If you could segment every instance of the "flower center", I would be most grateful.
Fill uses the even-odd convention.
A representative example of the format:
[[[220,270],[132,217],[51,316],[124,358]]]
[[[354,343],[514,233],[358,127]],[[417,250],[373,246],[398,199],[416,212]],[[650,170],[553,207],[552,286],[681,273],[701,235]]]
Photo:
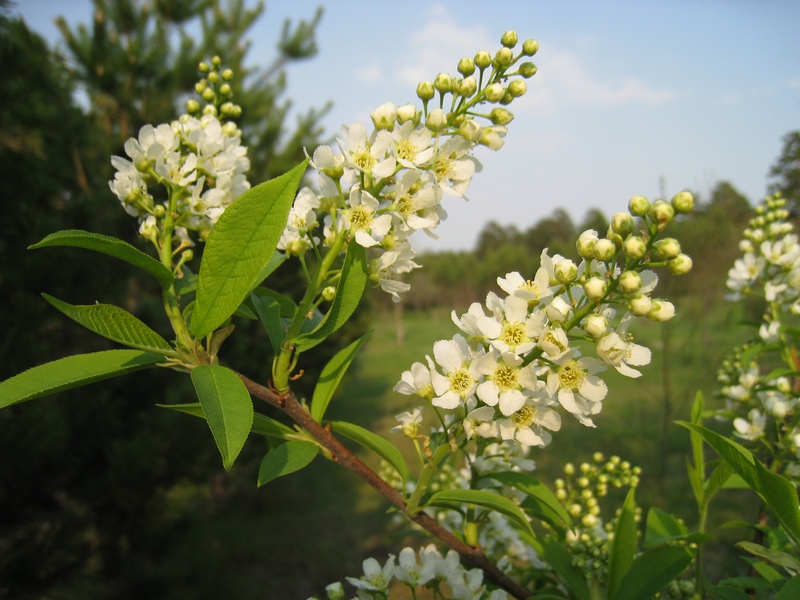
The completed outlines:
[[[511,347],[521,344],[527,338],[524,326],[520,323],[506,323],[503,328],[500,339]]]
[[[438,182],[449,178],[450,173],[451,169],[451,162],[448,158],[443,156],[439,156],[434,161],[432,170]]]
[[[532,407],[525,405],[512,415],[511,418],[517,428],[523,428],[530,427],[535,421],[536,410]]]
[[[517,389],[517,370],[505,365],[499,365],[494,374],[494,381],[498,388],[503,389]]]
[[[369,170],[376,163],[376,159],[370,152],[368,148],[364,148],[356,152],[353,157],[353,161],[357,167],[361,170]]]
[[[559,376],[562,386],[567,389],[576,389],[585,376],[586,372],[578,366],[576,361],[573,360],[563,366],[559,372]]]
[[[461,394],[467,390],[472,385],[472,379],[467,371],[463,369],[459,369],[450,375],[450,386],[452,390]]]
[[[410,215],[416,211],[416,203],[412,196],[408,194],[406,194],[397,199],[396,205],[398,212],[404,215]]]
[[[367,229],[373,219],[372,210],[363,206],[359,206],[354,208],[349,216],[352,228],[357,229]]]
[[[396,149],[396,153],[397,157],[412,162],[417,154],[417,146],[408,140],[401,140],[397,145]]]

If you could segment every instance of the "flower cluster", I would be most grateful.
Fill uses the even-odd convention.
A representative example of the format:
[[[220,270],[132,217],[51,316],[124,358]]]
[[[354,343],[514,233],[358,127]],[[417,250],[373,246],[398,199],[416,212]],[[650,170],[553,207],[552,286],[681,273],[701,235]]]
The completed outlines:
[[[488,590],[483,582],[483,572],[479,569],[465,569],[461,564],[457,553],[451,549],[444,557],[432,544],[420,550],[418,554],[410,547],[403,548],[397,557],[390,554],[386,562],[382,565],[374,558],[369,558],[363,561],[364,574],[360,578],[346,577],[347,581],[356,588],[356,598],[359,600],[386,599],[391,589],[407,587],[415,597],[418,589],[434,590],[438,597],[442,597],[442,586],[446,586],[448,593],[447,597],[456,600],[506,600],[509,596],[502,590]],[[328,600],[344,600],[346,596],[343,585],[337,582],[326,587]]]
[[[419,229],[429,234],[447,217],[441,205],[444,194],[464,197],[473,176],[482,167],[472,153],[478,145],[499,150],[513,115],[505,106],[526,92],[525,80],[537,72],[534,64],[520,60],[537,52],[538,44],[530,39],[515,51],[519,39],[513,31],[502,36],[502,47],[492,56],[486,50],[458,62],[458,75],[441,73],[434,80],[420,83],[416,92],[423,105],[385,103],[370,114],[374,127],[371,132],[361,123],[343,126],[335,149],[324,145],[314,150],[311,165],[317,172],[317,190],[301,189],[277,248],[299,257],[311,249],[334,248],[338,252],[351,242],[373,250],[369,265],[369,277],[396,300],[409,286],[401,280],[402,275],[418,267],[409,237]],[[483,104],[498,104],[488,113],[475,112]]]
[[[800,312],[800,245],[783,198],[772,195],[756,208],[756,214],[745,231],[740,245],[743,255],[729,271],[727,284],[732,293],[728,299],[738,300],[746,296],[763,298],[765,310],[751,341],[739,348],[723,364],[718,374],[721,395],[725,401],[725,407],[717,412],[718,417],[731,420],[736,437],[758,443],[771,454],[769,462],[789,477],[800,478],[800,425],[797,418],[798,393],[792,378],[798,367],[793,321]]]
[[[394,389],[400,393],[419,396],[440,410],[449,411],[462,425],[465,437],[513,440],[525,446],[545,446],[561,425],[559,405],[587,426],[595,426],[591,418],[600,412],[608,388],[598,374],[609,366],[628,377],[638,377],[642,374],[634,368],[650,363],[650,350],[634,342],[628,328],[638,316],[664,322],[675,315],[672,303],[651,296],[658,279],[649,266],[667,266],[674,274],[685,274],[691,267],[691,259],[680,251],[678,240],[659,236],[676,214],[692,210],[693,197],[684,191],[670,201],[650,202],[639,195],[630,201],[629,212],[615,214],[605,238],[600,238],[594,229],[582,233],[577,242],[577,251],[583,260],[579,265],[567,258],[542,251],[540,268],[531,280],[514,271],[496,281],[504,295],[489,292],[483,305],[475,302],[464,315],[451,315],[460,333],[434,344],[433,354],[404,372]],[[587,348],[594,356],[585,355]]]
[[[140,234],[158,246],[160,232],[165,231],[164,220],[169,219],[169,227],[182,245],[190,245],[187,230],[198,231],[201,239],[205,239],[218,218],[231,202],[250,187],[245,175],[250,166],[246,147],[241,145],[241,132],[230,118],[240,115],[241,109],[230,101],[231,94],[230,81],[234,75],[230,69],[220,70],[220,59],[215,57],[210,64],[201,63],[200,68],[208,74],[196,85],[196,91],[207,104],[201,110],[199,102],[191,99],[187,104],[188,113],[169,124],[142,126],[137,138],[131,138],[123,145],[128,159],[115,156],[110,160],[117,171],[109,186],[129,214],[140,219]]]

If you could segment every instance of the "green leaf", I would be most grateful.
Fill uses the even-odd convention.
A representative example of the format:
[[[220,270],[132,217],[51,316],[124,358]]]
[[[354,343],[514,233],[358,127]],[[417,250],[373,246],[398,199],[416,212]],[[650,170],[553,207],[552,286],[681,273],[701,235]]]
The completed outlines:
[[[626,497],[616,523],[614,534],[609,553],[608,582],[608,598],[614,598],[622,582],[628,573],[633,562],[637,547],[637,534],[635,520],[635,512],[634,489],[630,489]]]
[[[268,438],[279,439],[286,439],[287,435],[296,434],[294,430],[280,422],[258,412],[254,412],[254,417],[251,432]],[[169,404],[156,404],[157,407],[173,410],[204,419],[207,419],[200,403],[197,403]]]
[[[169,287],[173,281],[173,275],[170,269],[157,260],[146,254],[124,241],[113,237],[80,230],[64,230],[49,235],[36,244],[31,245],[28,249],[36,249],[46,247],[78,247],[100,252],[127,262],[142,269],[156,277],[164,288]]]
[[[773,590],[777,591],[781,589],[785,583],[785,578],[774,568],[765,562],[754,559],[746,559],[748,563],[752,566],[753,570],[759,574],[770,586]]]
[[[320,449],[315,443],[303,441],[291,440],[278,446],[266,454],[260,465],[258,477],[258,487],[278,477],[300,470],[309,464],[316,456]]]
[[[496,511],[508,517],[524,531],[530,535],[534,534],[529,522],[521,509],[508,499],[498,494],[484,490],[462,489],[449,489],[434,493],[430,498],[427,504],[431,506],[441,506],[451,508],[455,505],[463,503],[472,504]]]
[[[539,516],[545,517],[546,522],[565,525],[571,527],[571,520],[568,514],[556,497],[548,487],[527,473],[508,471],[487,474],[483,477],[495,480],[519,490],[528,495],[527,501],[523,507]]]
[[[362,427],[348,422],[333,421],[329,423],[333,431],[342,435],[360,444],[376,453],[394,468],[405,482],[408,476],[407,467],[402,455],[398,449],[387,440],[372,432]]]
[[[800,572],[800,562],[792,556],[784,552],[770,549],[755,543],[744,541],[736,544],[736,546],[758,557],[773,563],[774,564],[796,572]]]
[[[766,503],[795,544],[800,544],[800,509],[796,489],[787,479],[769,470],[750,452],[739,444],[703,427],[679,421],[678,423],[699,433],[703,438]]]
[[[281,308],[277,301],[268,295],[261,293],[262,288],[258,288],[251,293],[250,297],[259,319],[264,326],[268,335],[275,356],[279,355],[284,338],[284,331],[281,319]]]
[[[366,256],[365,248],[352,241],[348,247],[343,266],[340,282],[330,308],[322,322],[314,331],[298,336],[296,346],[298,351],[305,351],[317,345],[342,326],[350,317],[356,309],[365,289],[367,278]]]
[[[321,422],[329,404],[344,375],[363,344],[371,332],[368,332],[338,352],[331,359],[324,367],[316,384],[312,397],[311,414],[314,419]]]
[[[740,589],[730,586],[720,585],[705,588],[706,592],[712,593],[717,597],[723,600],[752,600],[751,596]]]
[[[251,398],[244,384],[236,373],[225,367],[219,365],[203,366],[194,367],[191,373],[191,378],[207,421],[222,457],[225,469],[229,470],[241,450],[253,424],[254,412]]]
[[[0,408],[36,398],[149,367],[163,361],[164,357],[159,354],[134,350],[110,350],[70,356],[31,368],[0,383]]]
[[[285,253],[275,250],[267,263],[256,278],[256,281],[251,291],[262,283],[282,264],[286,261],[287,257]]]
[[[785,584],[775,598],[775,600],[794,600],[800,597],[800,575],[795,575]]]
[[[672,515],[653,506],[648,512],[647,518],[644,547],[651,547],[659,545],[665,542],[680,539],[689,533],[685,525]]]
[[[102,304],[75,306],[57,299],[47,294],[41,294],[45,299],[56,308],[67,316],[88,329],[108,339],[140,350],[157,352],[174,356],[174,352],[169,343],[135,316],[120,308],[112,305]]]
[[[531,537],[526,537],[523,533],[523,538],[555,572],[562,583],[573,592],[582,600],[590,600],[590,591],[583,573],[573,564],[573,555],[559,543],[548,539],[535,539]]]
[[[660,546],[647,551],[636,557],[619,586],[617,593],[613,596],[614,600],[639,600],[652,597],[688,567],[692,560],[693,554],[688,548],[679,546]]]
[[[716,493],[721,489],[725,488],[731,478],[734,474],[732,468],[728,463],[723,461],[718,464],[709,477],[704,486],[704,502],[706,506]],[[741,478],[737,476],[735,477],[740,480]]]
[[[252,289],[259,281],[260,274],[268,267],[285,226],[296,191],[308,164],[307,159],[288,173],[249,189],[235,200],[223,213],[209,235],[201,260],[195,305],[190,326],[197,339],[205,337],[230,317]]]

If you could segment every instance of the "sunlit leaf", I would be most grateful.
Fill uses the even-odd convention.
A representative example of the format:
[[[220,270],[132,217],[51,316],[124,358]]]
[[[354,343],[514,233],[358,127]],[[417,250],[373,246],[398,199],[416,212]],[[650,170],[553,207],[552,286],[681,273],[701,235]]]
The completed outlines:
[[[319,377],[312,396],[311,415],[317,422],[321,421],[333,396],[348,368],[356,356],[359,350],[368,337],[370,331],[338,352],[331,359],[324,367]]]
[[[296,440],[291,440],[276,447],[268,452],[261,463],[258,476],[258,485],[261,486],[272,480],[299,470],[305,467],[316,457],[320,449],[315,443]]]

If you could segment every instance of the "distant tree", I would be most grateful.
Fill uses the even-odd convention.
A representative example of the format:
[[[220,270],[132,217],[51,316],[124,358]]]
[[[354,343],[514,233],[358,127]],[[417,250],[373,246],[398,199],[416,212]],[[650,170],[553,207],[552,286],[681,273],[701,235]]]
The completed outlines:
[[[800,213],[800,130],[788,132],[783,138],[783,145],[782,152],[770,169],[769,176],[775,180],[769,187],[770,193],[780,192],[784,197],[788,199],[793,210]]]
[[[576,253],[572,241],[575,235],[575,227],[568,213],[562,208],[556,208],[550,216],[541,219],[524,233],[524,239],[528,249],[533,254],[538,256],[543,249],[547,248],[554,252],[559,252],[573,257]]]
[[[577,229],[581,232],[588,230],[596,230],[600,236],[605,235],[608,229],[609,222],[605,215],[597,208],[591,208],[586,213]]]
[[[513,225],[502,225],[495,221],[490,221],[484,226],[479,235],[474,252],[476,257],[480,259],[490,254],[505,245],[512,244],[518,244],[522,242],[521,235],[518,229]]]

